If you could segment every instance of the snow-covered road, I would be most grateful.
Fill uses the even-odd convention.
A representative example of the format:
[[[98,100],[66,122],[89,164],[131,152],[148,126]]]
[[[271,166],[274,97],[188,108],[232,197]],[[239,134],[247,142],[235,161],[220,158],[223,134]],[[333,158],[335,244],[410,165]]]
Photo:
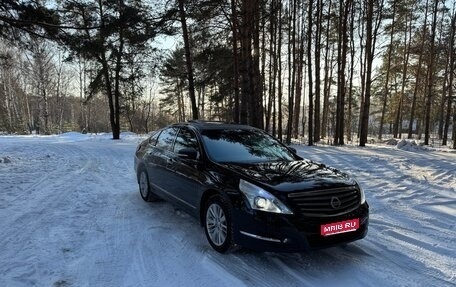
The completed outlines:
[[[356,176],[364,188],[371,208],[370,230],[367,237],[344,248],[339,247],[307,253],[293,254],[260,253],[244,250],[223,256],[211,249],[197,220],[175,209],[167,202],[149,203],[143,202],[138,194],[133,167],[133,154],[140,137],[125,135],[121,141],[109,141],[109,135],[83,135],[71,133],[58,136],[39,137],[29,136],[0,136],[0,286],[343,286],[454,286],[456,282],[456,154],[436,151],[407,152],[391,147],[372,147],[363,149],[355,147],[298,147],[299,154],[349,172]]]

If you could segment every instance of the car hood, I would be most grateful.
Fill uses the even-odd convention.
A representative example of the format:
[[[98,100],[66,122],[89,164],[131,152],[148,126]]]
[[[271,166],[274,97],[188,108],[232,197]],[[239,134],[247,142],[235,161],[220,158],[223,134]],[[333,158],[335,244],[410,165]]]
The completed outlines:
[[[257,164],[224,164],[223,166],[235,172],[248,181],[269,187],[275,190],[288,193],[292,192],[321,189],[327,189],[331,188],[356,185],[356,181],[344,173],[337,170],[315,162],[307,160],[298,160],[300,161],[263,163]]]

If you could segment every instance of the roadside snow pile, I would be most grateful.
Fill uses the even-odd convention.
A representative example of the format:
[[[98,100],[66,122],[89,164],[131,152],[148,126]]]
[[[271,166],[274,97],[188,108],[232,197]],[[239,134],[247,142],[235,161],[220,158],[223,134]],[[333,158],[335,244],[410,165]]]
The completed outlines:
[[[113,134],[108,132],[94,133],[89,133],[85,134],[77,132],[68,132],[57,136],[58,141],[71,142],[85,141],[89,140],[94,141],[99,141],[112,140]],[[121,132],[120,137],[121,140],[134,141],[141,137],[135,133],[131,132]]]
[[[128,136],[137,136],[137,134],[133,132],[127,131],[125,132],[121,132],[121,136],[125,136],[123,137]]]
[[[399,140],[393,138],[389,139],[386,141],[384,142],[388,145],[394,145],[392,146],[398,145],[398,141]]]
[[[428,149],[424,147],[420,145],[419,144],[418,146],[415,140],[409,140],[403,139],[398,143],[397,143],[396,147],[401,150],[410,151],[425,151]]]
[[[120,134],[121,139],[130,140],[137,140],[139,136],[137,136],[139,135],[133,132],[121,132],[121,136]]]

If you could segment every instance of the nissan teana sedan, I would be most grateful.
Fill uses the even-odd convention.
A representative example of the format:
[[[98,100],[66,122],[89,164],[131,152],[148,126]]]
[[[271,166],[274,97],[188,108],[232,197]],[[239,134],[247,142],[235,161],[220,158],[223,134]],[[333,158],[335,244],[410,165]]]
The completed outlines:
[[[135,168],[141,197],[146,201],[154,201],[162,198],[197,218],[204,229],[208,242],[216,251],[224,253],[236,247],[244,247],[261,251],[288,252],[298,252],[348,243],[365,237],[368,230],[369,207],[362,189],[356,181],[345,173],[318,163],[301,158],[294,150],[263,131],[249,126],[217,122],[192,121],[169,126],[158,131],[138,145],[135,157]]]

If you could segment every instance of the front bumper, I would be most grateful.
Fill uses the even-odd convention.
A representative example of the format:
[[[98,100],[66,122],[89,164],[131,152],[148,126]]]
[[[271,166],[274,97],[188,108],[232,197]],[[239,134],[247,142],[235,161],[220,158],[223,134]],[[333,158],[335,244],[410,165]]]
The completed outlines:
[[[369,212],[369,205],[365,203],[353,211],[343,215],[331,217],[307,217],[296,215],[284,215],[251,210],[237,209],[233,210],[233,218],[235,223],[234,230],[234,240],[236,244],[248,248],[260,251],[283,252],[298,252],[329,247],[346,243],[361,239],[366,236],[368,230]],[[355,231],[327,236],[321,236],[320,231],[321,225],[353,219],[359,218],[360,227]]]

